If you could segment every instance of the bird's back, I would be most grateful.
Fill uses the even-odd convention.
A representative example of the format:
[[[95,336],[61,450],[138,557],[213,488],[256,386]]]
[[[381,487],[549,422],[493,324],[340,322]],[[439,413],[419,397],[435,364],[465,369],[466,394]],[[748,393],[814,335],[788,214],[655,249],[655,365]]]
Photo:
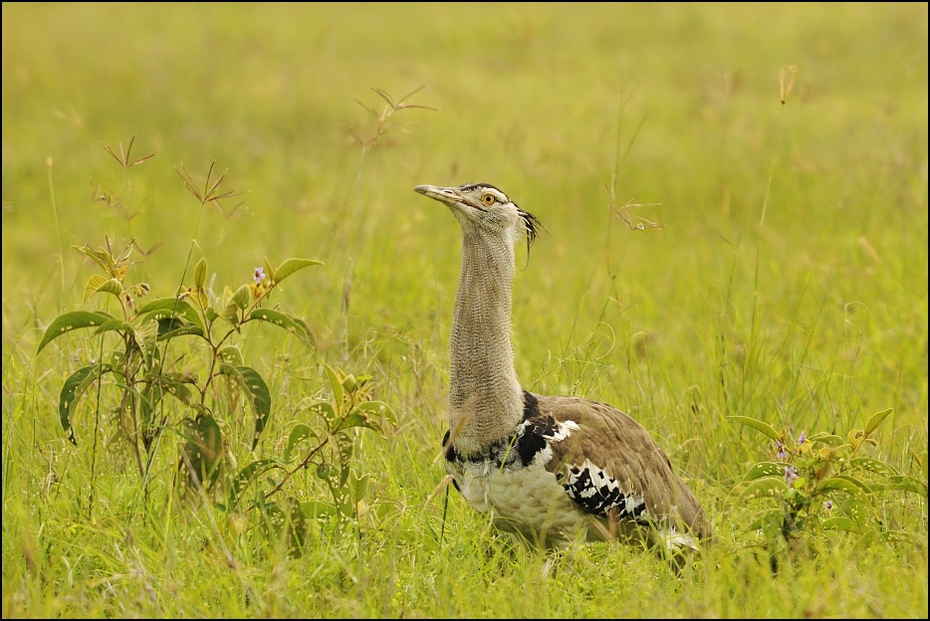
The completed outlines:
[[[689,488],[673,468],[669,459],[643,426],[628,415],[609,405],[577,397],[528,395],[535,398],[539,418],[549,417],[561,424],[575,423],[579,430],[561,440],[550,442],[553,454],[546,467],[552,472],[572,499],[584,512],[602,519],[609,531],[614,521],[622,530],[624,523],[652,526],[672,537],[683,536],[686,540],[711,538],[712,530],[701,506]]]

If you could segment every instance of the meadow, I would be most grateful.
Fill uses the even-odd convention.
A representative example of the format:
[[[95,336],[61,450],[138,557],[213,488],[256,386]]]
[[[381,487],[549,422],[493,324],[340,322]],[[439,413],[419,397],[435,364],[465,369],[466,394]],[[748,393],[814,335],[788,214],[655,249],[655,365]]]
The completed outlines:
[[[92,4],[3,3],[2,8],[2,379],[2,617],[911,617],[928,616],[927,488],[928,380],[927,3],[673,4]],[[460,228],[446,208],[413,192],[416,184],[450,185],[494,183],[546,226],[529,254],[519,246],[513,308],[517,371],[525,387],[543,394],[577,394],[613,404],[643,423],[711,515],[718,539],[682,569],[634,546],[600,543],[546,552],[497,531],[446,485],[440,454],[448,379],[448,336],[459,267]],[[228,322],[231,296],[291,258],[314,260],[276,287],[262,304],[296,319],[290,331],[261,319],[235,326],[220,349],[183,335],[158,342],[138,325],[114,324],[108,332],[82,328],[41,343],[56,318],[79,310],[117,314],[198,286]],[[872,469],[810,499],[792,541],[772,526],[798,498],[739,495],[753,464],[777,462],[778,444],[745,420],[764,422],[802,459],[803,437],[836,438]],[[224,469],[291,460],[244,482],[240,505],[189,483],[183,467],[192,432],[183,420],[204,414],[216,416]],[[78,370],[100,365],[123,346],[181,375],[170,396],[125,381],[142,366],[87,382],[67,413],[76,444],[62,425],[62,390]],[[352,451],[332,455],[344,480],[308,453],[315,416],[350,401],[357,425],[339,434]],[[264,389],[218,377],[197,407],[181,396],[205,381],[219,359],[262,376]],[[123,254],[115,296],[90,254],[106,247]],[[141,444],[138,425],[146,397],[158,398],[160,421]],[[859,445],[870,419],[892,409]],[[826,444],[806,457],[833,460]]]

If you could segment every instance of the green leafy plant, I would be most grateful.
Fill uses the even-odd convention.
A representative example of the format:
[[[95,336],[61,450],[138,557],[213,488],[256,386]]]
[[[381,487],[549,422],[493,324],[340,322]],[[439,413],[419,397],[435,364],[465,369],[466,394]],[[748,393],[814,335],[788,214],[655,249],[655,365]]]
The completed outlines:
[[[117,252],[108,239],[104,247],[79,246],[76,250],[95,261],[104,273],[91,275],[84,288],[85,301],[100,293],[117,302],[117,312],[79,310],[65,313],[52,320],[38,346],[39,353],[55,339],[74,330],[92,328],[94,336],[116,335],[116,346],[93,363],[77,370],[64,381],[58,405],[61,424],[73,444],[77,444],[73,423],[78,406],[90,387],[103,378],[111,379],[120,396],[117,410],[119,431],[134,449],[140,474],[145,474],[146,455],[151,454],[162,431],[178,422],[188,428],[189,446],[186,457],[202,481],[215,480],[221,452],[214,451],[214,439],[221,436],[211,400],[220,378],[245,395],[255,417],[253,449],[271,414],[271,394],[265,381],[255,369],[244,364],[240,348],[230,341],[248,322],[264,322],[286,330],[308,345],[313,345],[309,327],[300,319],[279,309],[263,308],[263,303],[280,282],[298,270],[321,262],[308,259],[288,259],[274,269],[266,259],[264,267],[255,268],[253,281],[215,297],[205,289],[208,262],[203,258],[195,266],[193,284],[179,295],[143,301],[149,293],[148,284],[127,282],[127,269],[137,248],[133,242]],[[183,337],[192,338],[205,345],[209,354],[203,376],[187,354],[173,355],[172,346]],[[188,414],[179,421],[172,421],[173,410],[163,403],[170,394]]]
[[[763,511],[748,527],[752,530],[761,530],[768,542],[795,542],[804,533],[817,534],[830,529],[861,534],[883,532],[878,498],[885,492],[896,490],[927,496],[927,453],[914,457],[921,463],[923,480],[899,473],[895,468],[878,458],[865,454],[878,443],[871,435],[893,411],[887,409],[870,416],[864,429],[852,429],[845,438],[823,432],[808,436],[803,433],[795,440],[790,439],[787,430],[778,431],[766,423],[749,417],[737,416],[728,417],[761,433],[773,442],[768,446],[772,459],[754,464],[731,493],[737,505],[756,499],[766,500],[776,505]]]
[[[242,505],[239,495],[248,481],[264,479],[269,489],[255,488],[253,506],[261,506],[268,517],[265,523],[266,530],[287,537],[293,548],[298,550],[304,543],[310,520],[315,518],[335,522],[337,535],[350,520],[357,519],[371,476],[352,471],[353,457],[356,445],[356,431],[367,429],[383,435],[383,423],[396,423],[393,411],[385,402],[372,399],[370,375],[356,377],[323,364],[330,386],[329,392],[305,398],[296,409],[305,418],[291,428],[282,456],[254,463],[250,469],[241,471],[236,485],[230,490],[230,506]],[[294,474],[311,468],[328,491],[332,502],[312,501],[299,501],[288,495],[282,505],[269,499],[281,490]]]
[[[238,338],[249,323],[268,324],[287,331],[308,347],[314,347],[313,335],[304,320],[267,302],[280,283],[302,269],[322,263],[314,259],[290,258],[275,266],[266,258],[245,283],[216,295],[208,282],[209,267],[204,257],[193,268],[191,281],[173,296],[152,298],[148,283],[132,281],[130,268],[143,252],[133,241],[117,249],[107,237],[102,247],[83,246],[74,248],[100,268],[84,285],[84,301],[101,300],[98,309],[66,312],[51,321],[38,345],[37,354],[62,335],[89,330],[96,357],[65,378],[58,401],[59,420],[71,443],[77,447],[80,405],[87,403],[96,414],[92,419],[95,439],[106,421],[99,414],[111,411],[115,438],[128,444],[143,485],[150,480],[152,465],[166,430],[178,436],[179,465],[188,488],[230,513],[259,508],[268,533],[283,534],[297,548],[305,541],[309,518],[335,518],[339,527],[357,514],[369,477],[351,471],[357,428],[381,432],[381,422],[394,419],[390,407],[371,398],[370,376],[355,376],[323,365],[330,387],[300,405],[305,421],[294,425],[282,455],[278,443],[272,443],[260,458],[255,450],[272,414],[272,393],[259,371],[245,363]],[[300,502],[290,496],[279,502],[275,498],[293,475],[312,466],[333,502]],[[183,166],[178,173],[187,188],[203,206],[238,194],[221,188],[226,172],[214,177],[212,165],[201,188]],[[131,140],[126,150],[103,147],[127,170],[152,158],[155,154],[133,159]],[[107,204],[124,204],[111,193],[95,190],[95,195],[107,197]],[[244,436],[241,415],[246,410],[254,420]],[[88,398],[95,386],[96,402]],[[115,393],[115,403],[106,397]]]

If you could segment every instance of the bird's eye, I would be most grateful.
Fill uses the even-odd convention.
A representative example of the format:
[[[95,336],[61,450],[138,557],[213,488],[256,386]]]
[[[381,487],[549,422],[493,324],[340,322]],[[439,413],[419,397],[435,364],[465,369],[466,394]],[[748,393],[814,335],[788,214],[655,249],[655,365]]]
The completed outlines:
[[[490,206],[494,204],[496,199],[495,198],[492,194],[484,194],[481,198],[481,200],[485,205]]]

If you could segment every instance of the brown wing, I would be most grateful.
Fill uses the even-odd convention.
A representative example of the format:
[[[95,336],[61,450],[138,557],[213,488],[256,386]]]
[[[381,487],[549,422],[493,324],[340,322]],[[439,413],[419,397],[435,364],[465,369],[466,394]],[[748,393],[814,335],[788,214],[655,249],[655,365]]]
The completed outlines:
[[[577,504],[590,513],[606,518],[611,511],[622,520],[653,521],[675,525],[680,532],[690,532],[702,539],[711,536],[711,528],[699,503],[683,481],[674,471],[668,458],[644,428],[628,415],[608,405],[576,397],[531,395],[536,398],[539,417],[550,416],[560,423],[561,429],[571,431],[562,439],[549,439],[553,455],[546,468],[556,475]],[[578,425],[575,431],[570,423]]]

